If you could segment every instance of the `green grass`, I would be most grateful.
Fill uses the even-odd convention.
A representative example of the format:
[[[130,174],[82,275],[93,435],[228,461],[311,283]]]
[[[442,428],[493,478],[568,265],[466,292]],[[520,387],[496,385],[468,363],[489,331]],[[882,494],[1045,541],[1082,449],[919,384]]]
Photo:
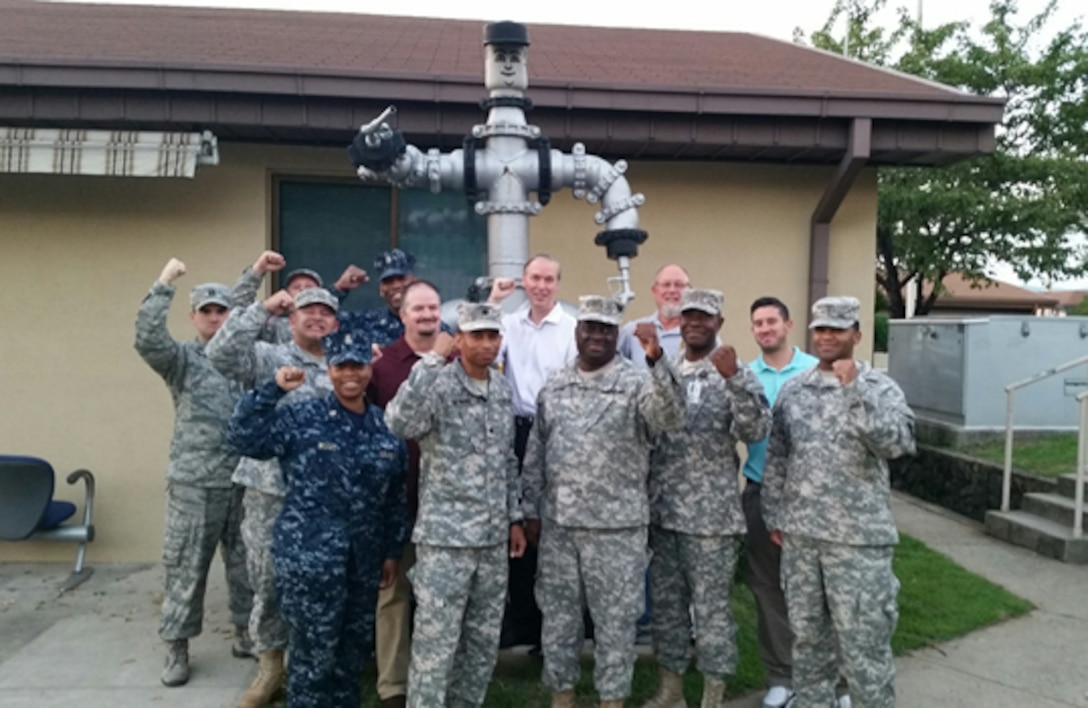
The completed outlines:
[[[898,655],[964,635],[974,630],[1030,611],[1034,607],[1030,603],[964,569],[945,556],[905,534],[896,550],[894,568],[901,585],[899,598],[900,619],[892,643],[894,652]],[[548,708],[550,696],[540,683],[540,660],[531,656],[503,656],[495,672],[485,704],[486,708]],[[733,697],[759,690],[765,685],[763,668],[757,657],[756,620],[754,600],[746,585],[738,582],[733,591],[733,608],[737,620],[740,661],[736,675],[728,680],[728,694]],[[652,660],[640,659],[636,665],[629,705],[637,706],[648,700],[656,690],[657,672]],[[592,684],[592,661],[585,661],[577,692],[580,706],[595,706]],[[689,705],[697,705],[701,692],[701,677],[692,669],[685,677],[685,694]],[[369,673],[364,681],[365,708],[377,708],[373,674]]]
[[[1073,434],[1055,434],[1043,436],[1014,438],[1013,459],[1014,468],[1025,470],[1045,477],[1053,477],[1075,472],[1077,453],[1077,436]],[[964,446],[958,451],[972,456],[1002,464],[1004,463],[1004,440]]]

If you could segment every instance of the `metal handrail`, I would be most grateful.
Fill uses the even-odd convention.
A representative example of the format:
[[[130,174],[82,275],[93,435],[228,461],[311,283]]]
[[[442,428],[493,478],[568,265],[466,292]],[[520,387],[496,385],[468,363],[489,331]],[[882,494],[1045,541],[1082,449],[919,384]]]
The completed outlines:
[[[1084,356],[1037,373],[1030,377],[1010,384],[1005,387],[1007,399],[1005,447],[1001,511],[1006,512],[1010,511],[1011,506],[1012,455],[1013,451],[1013,422],[1014,394],[1016,390],[1032,385],[1057,374],[1084,364],[1088,364],[1088,356]],[[1080,427],[1083,432],[1085,424],[1085,408],[1082,403],[1080,416],[1081,420]],[[1078,475],[1082,474],[1083,464],[1078,460]],[[1088,391],[1077,395],[1077,400],[1081,402],[1081,397]],[[1078,458],[1080,454],[1080,442],[1078,442]],[[1081,437],[1085,436],[1082,431]]]
[[[1079,405],[1079,416],[1077,466],[1075,478],[1074,511],[1074,521],[1073,534],[1074,538],[1080,538],[1083,533],[1083,516],[1085,469],[1088,462],[1088,390],[1077,394],[1076,399]]]

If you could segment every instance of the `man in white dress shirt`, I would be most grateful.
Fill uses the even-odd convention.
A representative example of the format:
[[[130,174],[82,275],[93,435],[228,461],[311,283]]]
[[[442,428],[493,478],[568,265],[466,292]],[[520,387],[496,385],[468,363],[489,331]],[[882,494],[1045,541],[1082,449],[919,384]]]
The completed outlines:
[[[515,450],[520,467],[524,457],[526,442],[535,416],[537,396],[549,375],[573,361],[577,355],[574,337],[576,319],[562,308],[557,299],[561,270],[559,262],[547,254],[538,254],[528,260],[523,268],[522,285],[528,301],[513,312],[503,316],[503,343],[498,359],[512,390],[515,415]],[[533,595],[533,587],[536,565],[536,538],[531,538],[529,547],[522,558],[511,560],[509,579],[510,600],[504,621],[501,645],[528,644],[539,645],[541,616]],[[501,302],[515,290],[514,279],[499,278],[494,281],[489,301],[496,304]]]

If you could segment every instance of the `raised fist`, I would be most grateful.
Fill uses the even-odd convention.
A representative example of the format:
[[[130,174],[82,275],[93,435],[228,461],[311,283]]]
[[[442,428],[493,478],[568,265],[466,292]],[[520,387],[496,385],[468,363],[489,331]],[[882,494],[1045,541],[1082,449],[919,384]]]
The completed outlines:
[[[163,285],[171,285],[177,279],[186,274],[187,271],[184,263],[176,258],[171,258],[164,267],[158,279]]]
[[[649,322],[643,322],[636,325],[634,335],[638,340],[648,359],[655,361],[659,360],[663,354],[657,335],[656,324]]]
[[[344,291],[351,291],[368,281],[368,276],[365,270],[353,264],[348,266],[339,278],[334,285],[335,288]]]
[[[286,262],[283,256],[277,252],[270,250],[265,250],[258,258],[253,265],[254,272],[261,274],[278,271],[285,267]]]
[[[489,303],[495,304],[499,303],[506,299],[516,289],[516,281],[511,278],[504,277],[502,278],[496,278],[493,282],[491,291],[488,300]]]
[[[305,380],[305,372],[300,368],[289,366],[283,366],[276,371],[275,380],[278,386],[285,392],[289,392],[300,387]]]
[[[450,334],[444,331],[439,331],[436,337],[433,349],[434,353],[446,358],[452,353],[455,347],[455,340]]]
[[[713,351],[710,358],[711,362],[722,376],[728,379],[735,375],[738,370],[738,364],[736,351],[731,345],[722,345]]]
[[[842,359],[832,362],[832,370],[842,385],[847,385],[857,378],[858,371],[855,360],[851,359]]]
[[[263,305],[270,315],[277,316],[290,314],[294,306],[294,301],[292,295],[285,290],[281,289],[262,302]]]

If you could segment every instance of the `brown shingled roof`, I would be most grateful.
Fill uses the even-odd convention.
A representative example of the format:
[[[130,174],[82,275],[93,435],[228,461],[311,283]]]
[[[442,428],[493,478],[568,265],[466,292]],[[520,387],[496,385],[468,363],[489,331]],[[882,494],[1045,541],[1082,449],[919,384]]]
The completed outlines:
[[[390,75],[458,77],[478,84],[482,79],[482,22],[475,21],[335,13],[33,2],[26,0],[0,0],[0,61],[121,62],[167,66],[276,68]],[[564,84],[667,87],[708,91],[786,91],[809,94],[895,95],[942,100],[966,95],[942,86],[794,44],[745,33],[583,27],[532,24],[530,28],[530,76],[533,85]]]

